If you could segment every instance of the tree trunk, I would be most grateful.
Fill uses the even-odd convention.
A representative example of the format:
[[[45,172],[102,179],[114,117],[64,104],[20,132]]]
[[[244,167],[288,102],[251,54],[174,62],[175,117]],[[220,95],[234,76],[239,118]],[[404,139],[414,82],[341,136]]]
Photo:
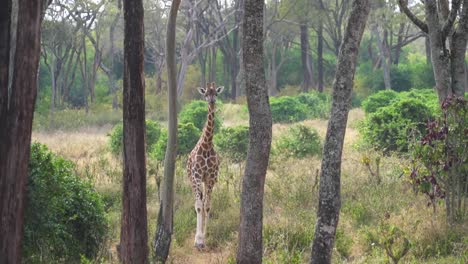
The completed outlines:
[[[115,48],[114,44],[115,36],[115,30],[116,26],[121,14],[120,13],[120,7],[119,10],[114,19],[109,30],[110,46],[110,64],[108,76],[109,80],[109,91],[113,98],[112,103],[112,107],[114,110],[118,109],[118,102],[117,93],[118,89],[116,83],[115,84],[114,68],[114,64]]]
[[[25,191],[25,185],[27,180],[33,116],[37,91],[38,69],[40,54],[40,42],[41,16],[43,1],[18,0],[18,16],[16,50],[14,60],[9,60],[11,32],[10,28],[12,9],[12,1],[5,1],[0,13],[0,128],[0,186],[0,263],[20,263],[21,255],[21,243],[23,236],[23,219]],[[9,67],[14,67],[10,92],[8,88],[8,71]]]
[[[317,34],[317,61],[318,81],[318,90],[319,92],[323,92],[324,88],[324,84],[323,65],[323,23],[319,22]]]
[[[405,28],[405,23],[400,23],[400,26],[398,31],[397,44],[395,50],[395,55],[393,60],[393,64],[398,65],[402,47],[403,47],[403,36]],[[391,50],[390,51],[391,53]]]
[[[425,36],[425,46],[426,60],[426,64],[430,65],[432,60],[431,56],[431,53],[430,40],[429,36]]]
[[[468,37],[468,0],[464,0],[463,6],[458,27],[452,36],[451,47],[451,63],[452,81],[452,85],[451,90],[454,95],[463,97],[468,85],[467,80],[467,73],[465,65],[465,56],[467,47]]]
[[[123,263],[147,263],[148,251],[146,193],[146,171],[145,148],[145,105],[144,58],[144,12],[142,0],[124,0],[124,69],[123,92],[123,147],[124,161],[122,215],[120,246],[121,259]]]
[[[303,92],[308,92],[309,89],[311,84],[311,81],[309,73],[310,72],[308,66],[308,30],[307,25],[301,23],[300,28],[300,32],[301,54],[301,58],[303,77]]]
[[[171,7],[167,25],[166,44],[166,60],[168,83],[168,100],[169,104],[168,115],[168,139],[165,157],[163,186],[160,204],[160,208],[157,223],[157,228],[154,241],[154,253],[157,262],[165,263],[169,254],[171,242],[171,237],[173,230],[173,217],[174,195],[174,184],[175,166],[177,150],[177,71],[176,67],[175,50],[176,19],[181,0],[173,0]]]
[[[321,171],[319,195],[319,206],[317,214],[317,221],[312,249],[312,253],[310,263],[318,264],[327,263],[331,263],[332,254],[341,205],[340,190],[341,162],[344,138],[349,110],[351,106],[351,95],[359,48],[361,39],[363,34],[370,8],[369,0],[354,0],[342,44],[340,49],[333,88],[333,94],[331,114],[327,130],[326,138],[323,151],[323,158],[321,167]]]
[[[245,0],[244,7],[243,21],[242,25],[243,29],[243,36],[242,45],[247,101],[249,112],[249,138],[250,140],[245,171],[242,184],[239,238],[237,254],[237,263],[262,263],[262,244],[263,198],[265,177],[269,159],[272,135],[272,122],[264,70],[263,37],[263,30],[264,0]]]
[[[390,91],[391,87],[390,68],[386,55],[384,43],[380,36],[380,33],[378,29],[378,25],[374,24],[373,28],[372,26],[372,31],[374,35],[376,38],[377,46],[379,50],[380,62],[382,66],[384,81],[385,89]]]

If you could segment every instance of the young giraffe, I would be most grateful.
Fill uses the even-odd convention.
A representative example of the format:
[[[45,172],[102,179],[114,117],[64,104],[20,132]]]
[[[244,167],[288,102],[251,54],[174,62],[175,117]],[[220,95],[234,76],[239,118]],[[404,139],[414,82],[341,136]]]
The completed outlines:
[[[188,175],[192,184],[192,189],[195,196],[195,208],[197,215],[197,225],[194,246],[200,249],[204,247],[204,243],[211,204],[211,194],[213,187],[217,180],[219,161],[218,157],[213,147],[214,122],[215,106],[216,96],[224,90],[224,86],[216,88],[214,81],[213,83],[207,83],[207,88],[197,88],[199,93],[203,95],[208,103],[208,111],[207,120],[203,129],[201,137],[192,151],[189,156],[187,164],[187,169]]]

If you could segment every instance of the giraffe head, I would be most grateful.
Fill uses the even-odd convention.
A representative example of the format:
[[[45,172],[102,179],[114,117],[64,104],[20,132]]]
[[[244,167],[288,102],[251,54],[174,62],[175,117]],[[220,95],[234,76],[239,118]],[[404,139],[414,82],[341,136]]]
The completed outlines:
[[[198,87],[197,89],[199,93],[203,95],[206,101],[210,104],[214,104],[216,100],[217,95],[223,92],[224,88],[225,87],[221,86],[216,88],[216,86],[214,82],[210,83],[207,83],[206,88]]]

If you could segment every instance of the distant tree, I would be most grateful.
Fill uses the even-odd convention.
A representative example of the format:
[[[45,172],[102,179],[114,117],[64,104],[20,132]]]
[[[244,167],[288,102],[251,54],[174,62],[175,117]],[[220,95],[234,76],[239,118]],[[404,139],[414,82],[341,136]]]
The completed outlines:
[[[120,256],[123,263],[147,263],[148,252],[146,194],[146,166],[145,143],[145,103],[144,60],[144,12],[142,0],[124,0],[124,19],[125,23],[124,36],[124,69],[123,102],[123,151],[124,161],[122,215],[120,246]]]
[[[330,119],[327,130],[326,138],[323,151],[323,156],[321,168],[319,196],[319,206],[317,214],[317,221],[312,249],[312,253],[310,263],[316,264],[331,263],[332,254],[335,238],[336,230],[338,223],[341,204],[340,191],[341,159],[348,114],[351,107],[351,95],[356,67],[360,43],[365,27],[370,8],[369,0],[354,0],[352,6],[352,10],[349,16],[342,44],[340,49],[333,88],[333,95]]]
[[[177,72],[175,54],[175,42],[177,14],[180,6],[181,0],[173,0],[170,11],[167,25],[166,38],[166,62],[168,82],[168,103],[169,107],[168,112],[168,138],[164,166],[164,173],[163,186],[157,223],[157,228],[154,241],[154,252],[157,262],[165,263],[169,254],[173,229],[174,186],[175,164],[177,152],[177,79]]]
[[[23,238],[23,217],[24,211],[25,189],[30,153],[31,137],[33,116],[37,92],[38,70],[40,55],[40,42],[41,22],[43,13],[48,4],[45,0],[37,1],[21,0],[17,1],[17,10],[13,10],[12,0],[2,1],[2,7],[0,11],[0,158],[0,263],[21,263],[21,242]],[[11,87],[8,83],[10,68],[12,68],[13,75],[11,79]],[[10,53],[15,50],[14,60],[10,60]],[[16,36],[16,40],[11,43],[12,35]],[[13,12],[17,12],[17,16],[13,16]],[[13,17],[17,18],[17,22],[13,21]]]
[[[424,21],[415,15],[408,6],[408,0],[399,0],[398,3],[402,12],[404,12],[412,22],[428,35],[435,80],[440,104],[450,95],[463,96],[467,86],[465,60],[468,38],[468,0],[453,0],[449,6],[449,0],[427,0],[423,2],[425,10],[425,17]]]
[[[246,166],[242,184],[240,221],[238,250],[237,251],[237,263],[261,263],[263,250],[262,248],[263,204],[264,184],[270,153],[272,134],[272,122],[269,104],[268,91],[266,84],[264,67],[263,40],[263,32],[264,0],[245,0],[242,27],[243,32],[242,39],[243,60],[245,72],[245,78],[247,101],[249,112],[249,148],[247,156]]]

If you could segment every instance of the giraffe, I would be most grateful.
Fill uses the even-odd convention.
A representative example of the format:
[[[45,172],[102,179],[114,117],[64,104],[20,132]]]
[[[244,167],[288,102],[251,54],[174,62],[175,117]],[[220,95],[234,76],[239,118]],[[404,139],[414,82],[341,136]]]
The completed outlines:
[[[204,248],[205,244],[204,242],[205,238],[211,204],[211,195],[213,187],[217,180],[219,164],[219,159],[213,147],[215,105],[216,97],[224,90],[223,86],[216,88],[214,81],[213,83],[207,83],[207,88],[197,87],[198,92],[203,95],[208,104],[208,110],[207,119],[200,138],[196,145],[190,154],[187,163],[187,172],[192,185],[192,190],[195,197],[195,208],[197,216],[197,223],[194,246],[200,249]]]

